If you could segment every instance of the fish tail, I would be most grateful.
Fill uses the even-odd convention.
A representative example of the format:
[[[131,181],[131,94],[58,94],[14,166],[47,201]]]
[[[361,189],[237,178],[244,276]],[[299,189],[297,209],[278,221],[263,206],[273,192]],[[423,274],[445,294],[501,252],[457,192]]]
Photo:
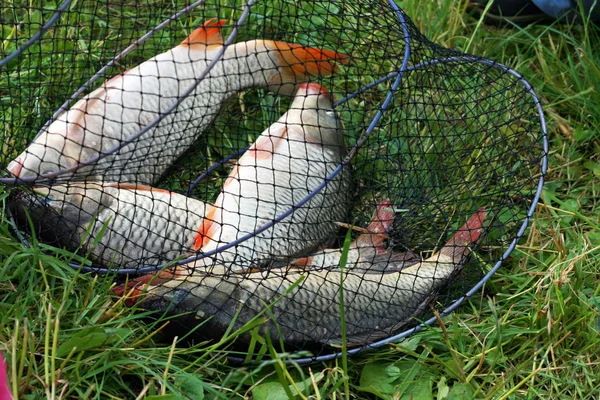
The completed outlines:
[[[272,85],[294,84],[306,81],[309,77],[331,75],[339,69],[338,63],[347,64],[350,58],[347,55],[328,50],[314,48],[285,42],[275,41],[264,41],[264,46],[269,50],[275,52],[278,58],[279,74],[268,83]]]
[[[374,247],[378,253],[385,253],[385,242],[389,239],[388,234],[395,217],[395,213],[391,207],[391,200],[388,198],[379,203],[366,229],[369,233],[364,233],[357,237],[356,242],[359,247]]]
[[[395,217],[395,213],[391,207],[391,200],[388,198],[379,203],[376,209],[376,211],[373,215],[369,224],[366,229],[372,233],[387,234],[390,229]]]
[[[202,47],[213,45],[221,45],[224,43],[221,31],[222,26],[226,24],[228,20],[219,20],[215,22],[216,18],[212,18],[196,29],[185,39],[181,42],[179,46],[194,48],[199,46]]]
[[[461,227],[443,247],[439,252],[440,254],[451,258],[454,264],[460,264],[468,253],[469,247],[480,240],[483,230],[483,224],[486,218],[487,214],[485,207],[482,207],[470,217],[468,221]]]
[[[162,271],[156,275],[151,274],[145,275],[130,281],[125,284],[114,287],[112,290],[117,296],[122,297],[126,296],[125,303],[130,307],[134,305],[142,295],[144,291],[150,284],[155,285],[167,282],[177,276],[177,272],[169,271]]]

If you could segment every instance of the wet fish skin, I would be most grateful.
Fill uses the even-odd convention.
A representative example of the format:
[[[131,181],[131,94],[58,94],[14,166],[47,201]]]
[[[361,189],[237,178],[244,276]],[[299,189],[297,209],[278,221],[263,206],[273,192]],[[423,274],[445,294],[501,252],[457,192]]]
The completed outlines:
[[[116,146],[153,120],[175,102],[215,57],[222,48],[221,28],[227,22],[211,20],[191,34],[182,44],[106,81],[103,85],[86,96],[61,115],[8,166],[9,173],[20,178],[30,178],[75,166]],[[133,142],[90,166],[80,167],[76,172],[63,175],[98,180],[155,184],[168,168],[202,133],[218,114],[223,104],[235,93],[252,87],[267,88],[290,96],[299,83],[312,76],[330,75],[336,71],[338,63],[347,63],[348,57],[331,51],[315,49],[287,43],[264,40],[252,40],[231,45],[226,49],[222,58],[201,82],[190,96],[156,126]]]
[[[343,133],[334,112],[331,95],[319,84],[309,83],[301,85],[288,111],[275,123],[262,133],[255,143],[237,162],[224,185],[221,193],[199,228],[194,249],[207,253],[253,232],[294,206],[315,189],[339,166],[344,157],[346,150]],[[232,269],[242,269],[251,265],[258,266],[276,259],[287,259],[310,251],[339,229],[335,222],[344,218],[349,205],[350,172],[347,166],[324,188],[303,206],[295,210],[293,214],[261,233],[204,261],[204,265],[221,264],[227,265]]]
[[[22,193],[15,200],[15,207],[17,214],[24,216],[27,211],[46,237],[73,251],[80,247],[84,254],[90,251],[90,259],[97,265],[105,267],[118,266],[135,268],[146,265],[151,266],[168,262],[190,253],[193,243],[191,238],[197,226],[203,218],[206,206],[204,202],[164,190],[141,185],[93,182],[78,182],[74,183],[44,187],[35,187],[32,193]],[[96,240],[100,241],[94,246]]]
[[[466,222],[440,250],[429,258],[399,271],[391,265],[392,272],[377,274],[332,268],[328,270],[297,272],[274,270],[243,275],[237,274],[214,276],[198,272],[194,275],[180,277],[138,287],[132,291],[133,299],[143,309],[167,311],[185,326],[192,327],[202,323],[202,328],[213,335],[226,332],[234,316],[238,315],[232,328],[237,329],[261,313],[267,304],[272,304],[270,312],[264,316],[274,315],[262,327],[262,333],[270,335],[274,343],[281,339],[287,344],[300,347],[310,344],[332,346],[341,344],[341,332],[339,310],[339,288],[342,281],[344,289],[346,327],[348,346],[359,346],[389,336],[410,322],[412,318],[423,310],[435,294],[448,280],[462,269],[470,247],[481,239],[486,212],[483,207]],[[393,254],[387,254],[373,261],[387,264],[395,262]],[[304,280],[286,295],[288,288],[300,279]],[[247,334],[239,339],[244,342],[250,339]],[[125,289],[121,288],[117,293],[122,295]]]

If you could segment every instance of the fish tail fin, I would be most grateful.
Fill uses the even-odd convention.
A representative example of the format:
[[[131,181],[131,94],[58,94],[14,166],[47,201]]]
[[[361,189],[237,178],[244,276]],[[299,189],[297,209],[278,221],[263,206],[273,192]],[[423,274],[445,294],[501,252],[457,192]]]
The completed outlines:
[[[469,247],[476,243],[481,239],[483,230],[483,224],[486,218],[487,214],[485,207],[482,207],[470,217],[468,221],[462,226],[442,248],[439,252],[439,254],[451,258],[454,264],[460,264],[468,253]]]
[[[391,200],[388,198],[379,203],[366,229],[368,232],[357,237],[356,242],[358,246],[374,246],[379,254],[385,252],[385,241],[389,239],[388,233],[393,223],[395,217],[395,213],[391,207]]]
[[[125,302],[129,307],[134,306],[145,290],[149,285],[155,285],[167,282],[177,276],[177,272],[165,270],[157,274],[149,274],[134,279],[124,284],[116,286],[112,290],[117,296],[122,297],[126,296]]]
[[[194,48],[201,45],[202,47],[214,45],[222,45],[224,42],[221,32],[222,26],[226,24],[228,20],[220,20],[216,21],[216,18],[212,18],[196,29],[185,39],[181,42],[179,46]]]
[[[346,64],[350,61],[347,55],[328,50],[314,48],[285,42],[275,41],[264,41],[264,46],[269,50],[276,54],[279,68],[279,73],[269,83],[270,87],[293,84],[294,85],[306,81],[309,77],[331,75],[339,69],[339,63]],[[294,93],[288,89],[284,92]]]
[[[373,215],[369,224],[366,229],[372,233],[387,234],[390,229],[395,217],[395,213],[391,206],[391,200],[388,198],[379,203],[374,214]]]

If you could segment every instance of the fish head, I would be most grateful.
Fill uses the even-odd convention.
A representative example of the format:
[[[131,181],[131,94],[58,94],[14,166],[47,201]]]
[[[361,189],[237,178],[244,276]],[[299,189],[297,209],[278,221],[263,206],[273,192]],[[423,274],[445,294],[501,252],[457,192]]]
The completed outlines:
[[[36,227],[37,231],[48,240],[62,243],[65,238],[71,237],[78,228],[86,228],[102,208],[110,206],[111,197],[106,194],[103,187],[99,184],[85,183],[71,183],[66,185],[40,186],[34,187],[32,191],[19,193],[15,198],[13,209],[18,219],[25,222],[29,216]]]
[[[316,83],[303,83],[299,88],[287,114],[285,122],[290,125],[298,125],[302,130],[306,141],[312,143],[316,143],[340,149],[344,148],[344,141],[343,132],[339,127],[339,120],[333,108],[333,97],[323,86]]]
[[[241,300],[237,299],[239,290],[238,279],[234,276],[227,278],[202,274],[188,276],[172,279],[158,285],[150,285],[146,287],[146,292],[140,295],[137,305],[143,309],[165,313],[176,318],[180,323],[197,325],[206,322],[210,325],[221,328],[228,326],[236,312],[236,306],[240,305]]]

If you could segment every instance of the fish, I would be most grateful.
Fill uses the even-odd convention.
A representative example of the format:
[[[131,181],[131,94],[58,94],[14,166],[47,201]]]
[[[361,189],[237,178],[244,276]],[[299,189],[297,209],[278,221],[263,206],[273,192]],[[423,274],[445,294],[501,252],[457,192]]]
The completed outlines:
[[[391,206],[391,199],[385,199],[379,203],[366,229],[358,229],[363,233],[350,243],[346,255],[345,268],[354,269],[362,269],[373,272],[381,272],[381,269],[375,271],[373,267],[385,265],[385,269],[389,271],[390,267],[382,263],[375,263],[374,260],[379,259],[385,254],[389,254],[390,250],[386,249],[385,244],[389,240],[388,233],[396,215]],[[315,270],[340,266],[343,252],[343,248],[336,248],[332,249],[326,248],[318,251],[306,257],[296,259],[291,262],[292,267]],[[419,262],[419,256],[412,252],[408,251],[401,253],[395,253],[393,257],[398,261],[404,256],[404,262],[393,264],[399,269]]]
[[[129,267],[154,266],[169,262],[192,252],[194,231],[204,217],[207,206],[205,202],[162,189],[136,184],[99,182],[74,182],[69,184],[33,187],[32,192],[22,192],[17,196],[12,207],[22,220],[29,214],[41,236],[73,251],[88,253],[90,260],[100,267]]]
[[[333,99],[323,86],[315,83],[305,83],[300,86],[288,111],[264,131],[233,167],[217,199],[207,212],[194,239],[194,248],[200,254],[209,252],[241,238],[273,220],[299,202],[320,185],[342,162],[347,150],[343,131],[333,110]],[[230,248],[204,259],[203,265],[215,264],[226,265],[233,270],[243,269],[250,264],[259,267],[275,260],[298,256],[314,249],[339,229],[335,222],[345,218],[349,205],[350,171],[347,165],[316,195],[292,214],[268,229]]]
[[[156,118],[181,97],[182,93],[194,84],[200,75],[223,48],[222,29],[227,21],[212,19],[198,28],[179,45],[140,64],[108,80],[59,116],[19,155],[6,167],[15,178],[39,178],[72,167],[77,171],[62,174],[61,178],[115,182],[131,182],[154,185],[179,156],[187,150],[217,116],[224,103],[236,93],[251,88],[264,88],[290,97],[300,83],[314,77],[331,75],[350,59],[344,54],[289,43],[259,39],[236,43],[227,47],[222,57],[188,97],[154,127],[130,143],[90,165],[80,165],[86,161],[107,153],[109,149],[121,144]]]
[[[461,271],[470,253],[483,237],[487,210],[483,206],[469,218],[437,252],[413,265],[400,269],[393,266],[404,259],[397,260],[391,252],[371,261],[390,265],[390,270],[380,267],[384,272],[376,274],[358,270],[333,268],[324,270],[270,270],[246,274],[232,274],[219,275],[197,271],[192,275],[184,275],[163,281],[149,282],[130,288],[119,287],[116,294],[128,296],[129,303],[143,309],[157,311],[172,318],[179,324],[190,329],[201,325],[201,332],[211,337],[221,337],[231,326],[235,331],[257,318],[265,318],[259,329],[260,334],[269,336],[273,343],[282,342],[292,347],[303,348],[314,346],[337,347],[342,343],[342,326],[340,322],[340,288],[343,287],[347,347],[361,346],[388,337],[414,321],[434,298],[436,293]],[[238,337],[238,341],[248,344],[251,338],[247,331]]]

